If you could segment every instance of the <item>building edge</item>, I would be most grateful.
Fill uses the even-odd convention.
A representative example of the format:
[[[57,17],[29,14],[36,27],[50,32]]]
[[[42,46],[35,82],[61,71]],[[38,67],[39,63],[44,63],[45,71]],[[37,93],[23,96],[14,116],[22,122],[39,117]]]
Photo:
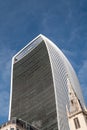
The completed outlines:
[[[43,37],[46,37],[44,35],[40,34],[38,36],[31,41],[23,48],[17,53],[12,57],[11,70],[11,76],[10,89],[10,96],[9,107],[8,120],[11,120],[11,111],[12,97],[12,89],[13,81],[12,83],[13,79],[13,68],[14,60],[16,56],[20,55],[20,53],[34,42],[38,39],[41,38],[42,38],[43,41]]]

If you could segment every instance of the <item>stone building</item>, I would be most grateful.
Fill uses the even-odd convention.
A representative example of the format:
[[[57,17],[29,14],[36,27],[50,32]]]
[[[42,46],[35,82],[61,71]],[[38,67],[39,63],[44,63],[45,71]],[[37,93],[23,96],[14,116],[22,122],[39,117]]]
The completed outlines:
[[[0,130],[38,130],[36,128],[32,126],[28,123],[20,119],[18,119],[14,117],[15,118],[13,118],[9,121],[5,123],[0,126]]]
[[[67,108],[67,113],[69,124],[70,130],[78,130],[76,129],[81,130],[87,130],[87,110],[84,105],[84,107],[83,107],[80,102],[80,101],[77,96],[75,92],[69,79],[67,79],[67,83],[69,94],[70,107],[69,110]]]

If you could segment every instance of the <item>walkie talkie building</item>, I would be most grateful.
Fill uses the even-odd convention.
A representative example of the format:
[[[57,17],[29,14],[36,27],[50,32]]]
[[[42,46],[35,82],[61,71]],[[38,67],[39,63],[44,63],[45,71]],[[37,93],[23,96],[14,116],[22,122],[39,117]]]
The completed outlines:
[[[20,118],[32,124],[36,125],[42,130],[69,130],[68,121],[67,119],[66,104],[69,108],[69,102],[67,84],[67,74],[68,76],[76,93],[81,102],[82,105],[84,105],[83,97],[82,96],[79,83],[76,75],[71,65],[67,59],[61,51],[56,45],[43,35],[39,35],[19,52],[13,57],[12,64],[11,86],[10,107],[9,114],[9,118],[14,117]]]

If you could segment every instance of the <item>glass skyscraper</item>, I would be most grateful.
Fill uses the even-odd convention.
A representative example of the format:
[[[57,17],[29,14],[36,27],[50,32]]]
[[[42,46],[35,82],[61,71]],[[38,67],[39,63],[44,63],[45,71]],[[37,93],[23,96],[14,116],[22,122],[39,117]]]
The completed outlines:
[[[12,58],[12,67],[11,84],[10,105],[9,115],[9,119],[12,117],[17,117],[29,122],[29,123],[34,124],[42,130],[69,130],[68,122],[67,118],[66,105],[67,105],[69,109],[69,101],[67,83],[67,77],[69,77],[71,83],[83,107],[84,105],[84,101],[81,92],[79,83],[76,75],[71,65],[67,59],[61,51],[56,45],[43,35],[39,35]]]

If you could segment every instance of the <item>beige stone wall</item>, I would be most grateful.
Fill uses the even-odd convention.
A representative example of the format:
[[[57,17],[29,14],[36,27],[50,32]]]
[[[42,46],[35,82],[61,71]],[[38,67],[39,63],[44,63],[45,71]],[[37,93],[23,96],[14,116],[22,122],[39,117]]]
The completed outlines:
[[[3,125],[0,129],[1,130],[10,130],[11,128],[15,128],[13,129],[16,130],[16,124],[9,124],[5,126]]]
[[[84,116],[83,113],[79,113],[81,114],[76,115],[69,119],[69,122],[70,130],[87,130],[87,124]],[[78,116],[79,122],[81,127],[77,129],[76,128],[75,129],[74,118],[77,118]]]
[[[21,130],[27,130],[18,125],[9,123],[9,124],[2,125],[2,128],[1,126],[0,130],[11,130],[11,128],[14,128],[14,130],[18,130],[16,129]]]

